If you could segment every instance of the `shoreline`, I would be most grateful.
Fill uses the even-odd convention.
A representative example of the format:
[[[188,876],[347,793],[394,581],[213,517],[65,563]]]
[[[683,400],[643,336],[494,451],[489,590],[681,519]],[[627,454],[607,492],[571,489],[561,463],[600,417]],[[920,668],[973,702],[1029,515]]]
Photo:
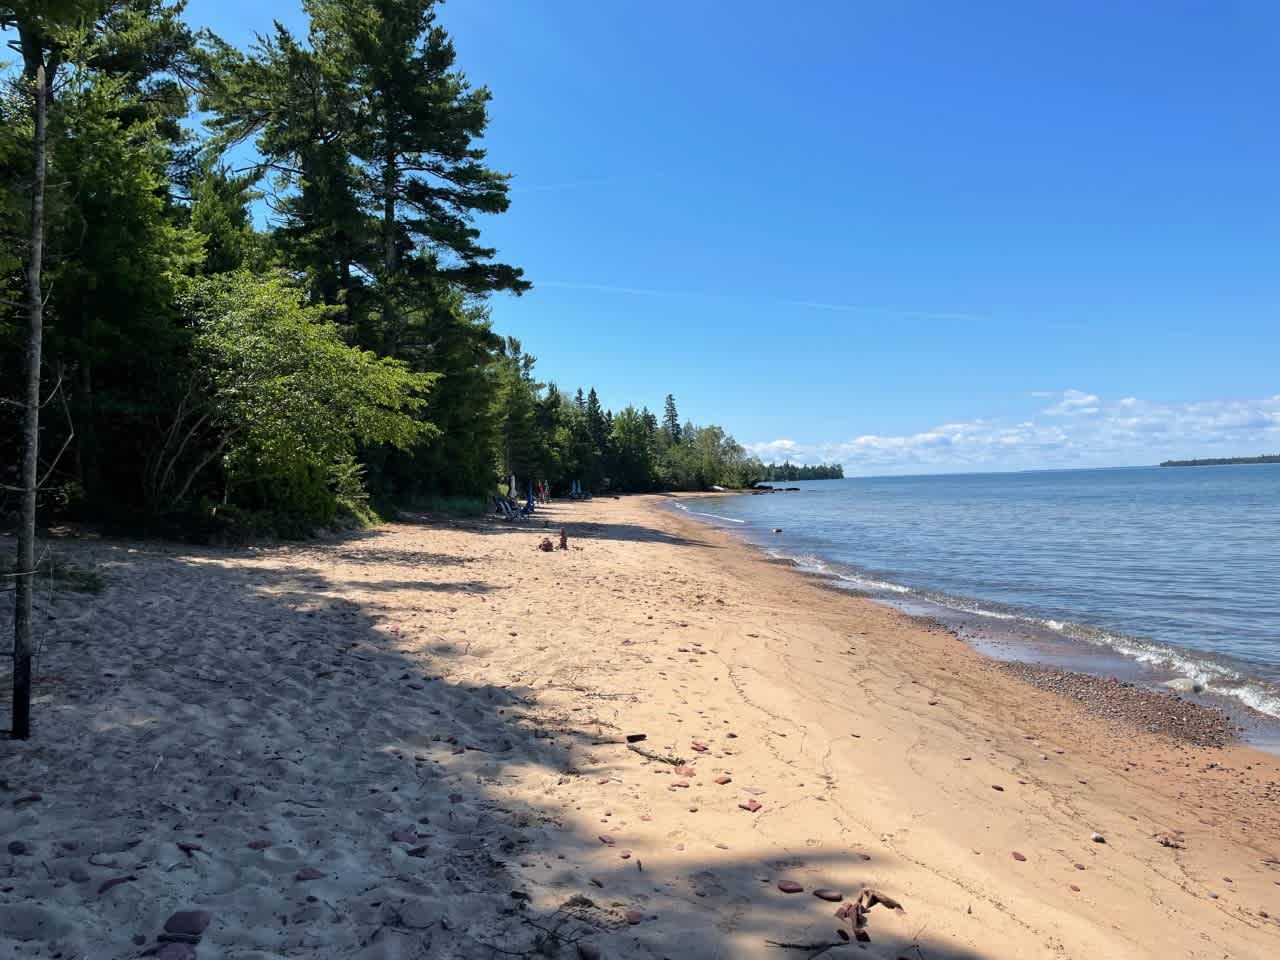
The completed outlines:
[[[1232,738],[1273,755],[1280,755],[1280,718],[1258,709],[1247,697],[1200,686],[1191,667],[1176,669],[1106,643],[1083,639],[1084,633],[1145,645],[1153,642],[1167,649],[1170,655],[1222,665],[1221,659],[1202,650],[1186,649],[1091,626],[1080,621],[1060,622],[1013,608],[1002,608],[1000,602],[970,597],[950,597],[899,584],[859,585],[861,573],[852,580],[827,566],[829,561],[814,557],[817,568],[763,541],[737,534],[736,528],[718,526],[713,520],[742,524],[742,520],[709,514],[691,514],[687,519],[731,535],[735,540],[769,560],[783,564],[835,591],[857,596],[921,621],[943,627],[978,652],[1019,672],[1019,666],[1073,674],[1075,690],[1085,683],[1093,686],[1095,702],[1108,681],[1114,679],[1144,690],[1158,713],[1176,713],[1171,704],[1184,703],[1194,710],[1220,716],[1213,724]],[[1228,668],[1242,671],[1252,697],[1264,688],[1274,701],[1274,682],[1247,672],[1249,664],[1238,660]],[[719,493],[678,493],[665,495],[672,501],[751,494],[748,490]]]
[[[58,552],[103,574],[102,594],[41,599],[46,648],[38,669],[33,741],[0,743],[0,863],[7,900],[0,907],[0,954],[140,956],[176,910],[209,911],[198,959],[359,958],[534,956],[551,935],[563,958],[780,958],[776,943],[835,943],[842,923],[815,889],[851,900],[867,887],[903,904],[905,913],[878,905],[868,914],[866,950],[840,943],[828,955],[976,960],[1036,957],[1268,957],[1280,938],[1280,760],[1244,746],[1199,747],[1090,715],[1079,703],[1021,682],[944,630],[799,575],[719,530],[677,515],[652,496],[549,505],[527,523],[428,516],[313,543],[233,550],[123,541],[57,542]],[[570,549],[543,553],[538,542],[564,528]]]

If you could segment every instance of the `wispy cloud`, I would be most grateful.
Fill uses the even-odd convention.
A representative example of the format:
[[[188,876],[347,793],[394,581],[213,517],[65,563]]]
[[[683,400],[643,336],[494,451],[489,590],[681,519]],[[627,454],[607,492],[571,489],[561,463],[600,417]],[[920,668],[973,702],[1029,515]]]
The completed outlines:
[[[771,441],[754,443],[747,446],[750,451],[762,459],[772,461],[771,460],[792,458],[801,450],[800,445],[789,439],[779,439]]]
[[[1056,403],[1042,411],[1046,416],[1059,416],[1090,415],[1099,413],[1099,396],[1075,389],[1068,389],[1061,394]]]
[[[745,445],[764,459],[786,456],[798,463],[841,462],[852,473],[1009,469],[1149,463],[1172,457],[1248,455],[1280,452],[1280,395],[1247,400],[1211,400],[1175,404],[1146,401],[1131,396],[1112,401],[1074,388],[1040,398],[1057,401],[1029,420],[978,419],[942,424],[925,431],[900,435],[866,434],[840,442],[802,444],[791,441],[764,441]]]
[[[988,319],[980,315],[960,312],[907,309],[899,307],[760,297],[749,294],[668,290],[560,280],[537,281],[537,287],[653,297],[723,300],[740,302],[747,301],[808,309],[920,319],[973,322]]]

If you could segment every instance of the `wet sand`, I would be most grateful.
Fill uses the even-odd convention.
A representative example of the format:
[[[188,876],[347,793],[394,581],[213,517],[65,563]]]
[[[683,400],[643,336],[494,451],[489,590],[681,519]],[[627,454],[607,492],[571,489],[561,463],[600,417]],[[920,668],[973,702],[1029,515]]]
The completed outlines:
[[[992,957],[1274,957],[1280,942],[1280,760],[1241,746],[1199,747],[1023,682],[941,629],[813,582],[717,532],[661,510],[658,497],[553,504],[528,523],[424,518],[322,543],[236,551],[63,538],[52,545],[59,558],[97,567],[107,583],[101,595],[41,594],[43,622],[33,741],[0,743],[0,955],[22,957],[375,958],[508,956],[726,958],[838,956],[964,960]],[[903,907],[871,906],[862,925],[834,915],[869,886]],[[569,550],[538,550],[565,528]]]

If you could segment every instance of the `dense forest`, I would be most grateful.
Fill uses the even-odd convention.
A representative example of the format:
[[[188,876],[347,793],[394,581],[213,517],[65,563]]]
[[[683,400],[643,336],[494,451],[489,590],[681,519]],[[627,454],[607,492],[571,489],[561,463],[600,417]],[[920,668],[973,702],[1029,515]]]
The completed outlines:
[[[1170,460],[1162,462],[1160,467],[1212,466],[1248,464],[1280,464],[1280,454],[1245,457],[1215,458],[1182,460]]]
[[[768,475],[723,429],[683,422],[670,395],[659,415],[642,406],[606,410],[594,389],[567,392],[538,379],[533,355],[490,323],[489,297],[529,293],[532,281],[483,242],[478,222],[507,211],[510,175],[493,167],[482,146],[491,93],[463,76],[433,0],[303,0],[310,29],[301,37],[278,25],[244,51],[185,23],[182,0],[0,0],[0,34],[18,57],[4,64],[0,123],[0,515],[13,512],[26,481],[23,416],[36,404],[40,415],[38,472],[42,516],[80,517],[181,536],[209,536],[229,529],[302,536],[343,516],[368,521],[394,506],[482,502],[509,475],[597,492],[744,486]],[[44,333],[37,381],[28,377],[27,356]]]
[[[771,463],[762,468],[760,480],[767,482],[810,480],[844,479],[843,467],[841,464],[797,465],[788,462],[781,464]]]

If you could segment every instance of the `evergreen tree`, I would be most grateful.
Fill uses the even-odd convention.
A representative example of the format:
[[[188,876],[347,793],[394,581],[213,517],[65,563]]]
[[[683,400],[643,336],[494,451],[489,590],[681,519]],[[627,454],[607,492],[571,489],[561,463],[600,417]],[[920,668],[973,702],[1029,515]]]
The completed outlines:
[[[664,402],[663,431],[669,444],[678,444],[681,439],[682,430],[675,399],[672,394],[668,394]]]
[[[530,287],[519,269],[493,261],[496,251],[480,244],[473,216],[505,212],[509,177],[485,166],[485,151],[477,145],[487,125],[488,89],[472,87],[456,66],[454,43],[436,21],[435,0],[307,0],[304,5],[312,20],[312,45],[323,66],[342,77],[352,151],[367,216],[379,219],[380,256],[375,268],[384,352],[395,355],[403,332],[403,309],[432,280],[441,278],[474,294],[503,290],[520,293]]]
[[[222,273],[257,264],[261,259],[261,244],[252,226],[249,205],[260,196],[251,190],[252,176],[232,173],[227,166],[210,155],[201,164],[191,182],[190,226],[203,240],[202,272],[208,274]]]

